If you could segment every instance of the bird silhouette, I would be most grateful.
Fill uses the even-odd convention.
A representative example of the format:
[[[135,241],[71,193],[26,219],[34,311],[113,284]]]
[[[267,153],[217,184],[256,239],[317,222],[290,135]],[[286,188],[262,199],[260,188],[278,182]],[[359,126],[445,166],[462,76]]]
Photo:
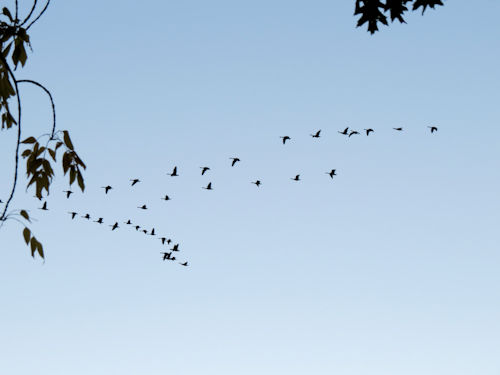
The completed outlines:
[[[359,132],[358,131],[354,131],[354,130],[350,132],[348,136],[349,138],[353,135],[359,134]]]
[[[369,136],[370,132],[374,132],[375,131],[371,128],[367,128],[369,129],[363,129],[366,131],[366,135]]]
[[[132,223],[130,219],[126,222],[124,223],[127,225],[131,225]]]
[[[401,131],[404,129],[401,127],[397,127],[399,128],[392,128],[397,131]]]
[[[148,234],[147,230],[143,230],[141,231],[145,234]]]
[[[141,182],[139,179],[130,179],[131,183],[132,181],[131,186],[133,186],[138,183]]]
[[[139,207],[137,207],[137,208],[145,210],[147,210],[147,206],[145,204]]]
[[[240,162],[240,159],[236,157],[232,158],[229,158],[233,161],[232,162],[231,166],[234,167],[237,162]]]
[[[333,180],[333,176],[336,176],[336,169],[332,169],[330,172],[326,172],[326,174],[328,174]]]
[[[90,216],[88,213],[84,216],[81,217],[88,220],[90,220]]]
[[[173,241],[171,239],[167,239],[166,243],[167,241],[167,244],[169,244]]]
[[[201,175],[203,175],[208,171],[211,169],[208,167],[200,167],[202,170]]]
[[[155,236],[156,234],[155,235],[155,230],[153,227],[150,234],[151,236]]]
[[[348,135],[348,131],[349,127],[347,127],[342,131],[338,131],[338,133],[345,135]]]
[[[316,138],[320,138],[321,129],[320,131],[319,129],[315,134],[311,134],[310,133],[311,137]]]
[[[291,140],[292,139],[288,136],[281,136],[280,138],[282,139],[282,143],[285,145],[287,140]]]
[[[119,228],[118,222],[115,222],[115,224],[111,225],[108,226],[112,227],[112,231],[113,231],[118,228]]]
[[[179,244],[175,244],[172,249],[169,250],[176,252],[174,251],[180,251],[179,248]]]
[[[212,188],[212,184],[211,182],[205,187],[203,187],[203,189],[208,190],[213,190]]]
[[[47,211],[48,210],[47,206],[47,202],[45,201],[42,207],[40,208],[39,209]]]
[[[113,189],[112,187],[108,185],[109,186],[101,187],[101,188],[105,189],[105,194],[107,194],[109,190]]]
[[[162,243],[162,245],[164,245],[167,239],[168,238],[162,237],[160,239]]]
[[[170,251],[170,253],[168,252],[161,252],[162,255],[163,253],[163,261],[170,259],[172,254]]]
[[[178,176],[177,171],[177,166],[175,166],[172,172],[173,173],[168,174],[173,177]]]
[[[434,126],[428,126],[428,128],[430,128],[431,133],[435,133],[433,132],[438,131],[438,128]]]
[[[260,187],[261,183],[261,181],[259,180],[257,180],[254,182],[251,183],[254,184],[258,187]]]
[[[187,261],[183,263],[178,263],[183,266],[188,266],[188,262]]]
[[[136,224],[135,228],[137,232],[141,227],[137,225]]]
[[[98,220],[94,221],[95,222],[99,224],[103,224],[103,218],[99,218]]]
[[[176,257],[167,258],[170,260],[173,261],[177,260],[176,259]]]
[[[166,194],[164,198],[161,199],[167,201],[172,199],[167,195]]]
[[[73,192],[69,190],[65,191],[62,192],[66,193],[66,198],[69,199],[71,194],[73,194]]]
[[[300,181],[300,175],[301,174],[297,175],[293,178],[290,178],[295,181]]]
[[[68,212],[71,216],[72,221],[76,216],[78,214],[75,212]]]

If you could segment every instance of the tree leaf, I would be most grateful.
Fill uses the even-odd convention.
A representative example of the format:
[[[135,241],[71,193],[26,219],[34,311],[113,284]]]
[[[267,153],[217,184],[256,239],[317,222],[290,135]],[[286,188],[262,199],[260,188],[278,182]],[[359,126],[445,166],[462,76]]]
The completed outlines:
[[[21,216],[28,221],[30,221],[30,218],[28,214],[25,210],[21,210],[20,213]]]
[[[27,144],[31,144],[36,143],[36,139],[33,137],[29,137],[27,138],[23,141],[20,143]]]
[[[8,17],[11,22],[13,22],[14,21],[10,12],[8,8],[4,7],[2,11],[3,14]]]
[[[34,257],[35,253],[35,252],[37,249],[37,241],[35,237],[32,237],[31,240],[30,245],[32,257]]]
[[[30,230],[26,227],[25,228],[23,231],[23,236],[26,243],[28,245],[30,241],[31,235],[31,234]]]
[[[63,131],[64,136],[63,137],[65,145],[71,150],[72,150],[73,152],[74,148],[69,135],[69,132],[65,130],[66,131]]]
[[[39,242],[37,240],[37,250],[41,258],[44,259],[43,245]]]
[[[80,172],[81,171],[78,171],[77,176],[77,181],[80,188],[83,193],[85,189],[85,187],[84,180]]]

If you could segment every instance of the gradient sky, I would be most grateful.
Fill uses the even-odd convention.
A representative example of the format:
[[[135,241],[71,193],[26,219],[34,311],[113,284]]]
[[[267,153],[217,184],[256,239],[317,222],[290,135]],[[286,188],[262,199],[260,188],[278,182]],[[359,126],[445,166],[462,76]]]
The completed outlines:
[[[66,200],[62,192],[68,185],[59,168],[49,200],[50,212],[39,211],[40,204],[21,186],[11,207],[28,208],[37,220],[32,229],[45,246],[46,260],[32,259],[16,222],[8,222],[0,232],[0,373],[12,375],[209,374],[498,375],[500,371],[500,259],[498,225],[500,221],[499,26],[500,2],[452,0],[439,10],[410,14],[406,25],[394,24],[371,37],[364,28],[355,28],[354,1],[228,1],[55,1],[31,32],[33,48],[26,68],[17,72],[19,78],[37,79],[51,89],[57,104],[58,128],[70,130],[76,148],[88,166],[86,177],[87,191]],[[122,228],[112,233],[109,227],[68,218],[71,210],[103,217],[107,225],[129,218],[181,243],[180,259],[190,261],[189,268],[161,261],[161,241]],[[50,105],[40,89],[23,85],[24,135],[41,134],[50,128]],[[0,176],[10,176],[14,131],[2,132]],[[354,129],[375,128],[375,135],[346,138],[336,132],[348,125]],[[11,182],[2,178],[0,198],[6,198]],[[181,176],[173,180],[165,174],[177,164]],[[308,134],[320,128],[324,137],[314,141]],[[336,167],[339,176],[332,181],[324,172]],[[133,189],[127,185],[134,176],[144,181]],[[106,197],[100,187],[109,184],[116,188]],[[201,178],[199,166],[210,165],[211,172]],[[229,166],[231,156],[242,158],[236,169]],[[293,140],[284,147],[279,137],[286,134]],[[294,184],[289,178],[300,172],[303,181]],[[438,125],[439,131],[431,136],[427,125]],[[152,207],[146,213],[135,208],[142,203]],[[260,189],[249,183],[257,178],[263,181]],[[215,191],[200,189],[212,180]],[[164,193],[172,196],[170,203],[159,200]],[[403,125],[404,133],[391,130]]]

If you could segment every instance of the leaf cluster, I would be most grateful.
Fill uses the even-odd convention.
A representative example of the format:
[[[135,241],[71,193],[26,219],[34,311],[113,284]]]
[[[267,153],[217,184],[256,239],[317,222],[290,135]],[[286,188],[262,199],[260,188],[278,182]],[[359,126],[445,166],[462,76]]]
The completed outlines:
[[[378,0],[356,0],[354,15],[360,15],[356,26],[359,27],[368,22],[368,31],[372,34],[378,31],[378,24],[381,23],[388,26],[388,18],[386,14],[388,12],[392,23],[396,19],[401,23],[406,23],[406,22],[403,16],[409,10],[407,5],[412,5],[412,10],[414,11],[422,7],[422,15],[428,7],[433,9],[437,6],[444,6],[443,2],[440,0],[385,0],[385,2]]]
[[[24,226],[23,235],[25,242],[31,247],[32,257],[37,253],[44,259],[43,246],[32,234],[27,225],[16,218],[18,215],[31,224],[30,218],[26,210],[16,210],[8,212],[9,205],[14,196],[17,184],[19,157],[19,151],[21,144],[30,146],[21,153],[22,158],[26,159],[26,174],[28,179],[27,190],[31,185],[35,186],[35,195],[41,200],[45,192],[48,196],[51,184],[55,175],[53,165],[57,160],[57,153],[63,151],[61,163],[64,175],[69,174],[69,184],[70,186],[76,181],[83,193],[85,186],[82,171],[87,168],[75,150],[68,131],[56,131],[56,115],[54,102],[50,91],[36,81],[24,79],[18,81],[14,73],[19,66],[24,67],[28,58],[27,48],[31,49],[30,38],[27,31],[41,16],[46,10],[51,0],[46,0],[45,6],[35,18],[34,13],[37,7],[37,0],[33,0],[33,5],[31,10],[23,21],[18,18],[17,0],[15,17],[7,7],[3,8],[0,14],[0,113],[2,130],[17,127],[18,134],[15,155],[15,161],[13,181],[11,193],[9,198],[0,212],[0,226],[8,219],[13,219],[19,222]],[[19,95],[19,87],[20,83],[28,83],[38,86],[46,92],[51,102],[53,113],[52,132],[40,137],[49,136],[48,141],[42,145],[37,138],[30,136],[21,142],[21,119],[22,105]],[[17,98],[18,112],[16,116],[12,114],[9,104],[13,98]]]

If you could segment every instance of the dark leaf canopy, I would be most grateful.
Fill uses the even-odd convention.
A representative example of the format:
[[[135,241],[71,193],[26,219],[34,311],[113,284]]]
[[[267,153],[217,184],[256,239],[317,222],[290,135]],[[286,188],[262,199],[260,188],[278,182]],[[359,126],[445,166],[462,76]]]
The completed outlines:
[[[391,21],[397,20],[401,23],[406,23],[404,15],[408,10],[407,3],[413,3],[412,10],[416,10],[422,7],[422,15],[428,7],[433,9],[437,6],[444,6],[443,2],[440,0],[385,0],[385,2],[378,0],[356,0],[354,15],[360,15],[357,24],[358,27],[368,23],[368,31],[372,34],[378,31],[378,24],[381,23],[388,26],[387,16],[386,13],[390,14]]]

